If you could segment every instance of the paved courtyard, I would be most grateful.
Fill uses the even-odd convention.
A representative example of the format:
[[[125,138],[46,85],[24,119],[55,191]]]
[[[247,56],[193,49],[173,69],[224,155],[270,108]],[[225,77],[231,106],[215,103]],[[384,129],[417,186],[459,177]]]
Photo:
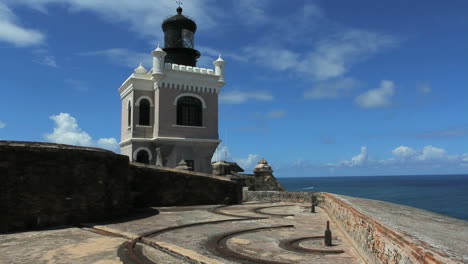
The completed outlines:
[[[59,229],[6,234],[0,235],[0,263],[92,263],[96,264],[115,263],[143,264],[158,263],[337,263],[365,263],[343,234],[323,210],[316,208],[316,213],[311,213],[310,204],[280,203],[247,203],[242,205],[225,206],[221,205],[156,208],[147,212],[141,212],[132,218],[104,224],[84,224],[79,227],[66,227]],[[324,232],[329,220],[334,242],[331,247],[324,246]]]

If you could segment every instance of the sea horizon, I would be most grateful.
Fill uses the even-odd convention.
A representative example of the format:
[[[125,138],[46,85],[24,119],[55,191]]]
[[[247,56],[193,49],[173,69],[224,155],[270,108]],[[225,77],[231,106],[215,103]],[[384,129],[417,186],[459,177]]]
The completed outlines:
[[[278,179],[291,178],[323,178],[350,177],[387,177],[402,176],[400,177],[409,176],[428,176],[426,177],[435,176],[467,176],[468,178],[468,174],[463,173],[461,174],[405,174],[385,175],[339,175],[319,176],[292,176],[288,177],[288,176],[284,177],[278,176],[274,176]]]
[[[320,192],[326,192],[362,198],[378,200],[409,206],[468,221],[468,174],[439,174],[437,175],[398,175],[376,176],[352,176],[298,177],[278,177],[279,181],[287,191]]]

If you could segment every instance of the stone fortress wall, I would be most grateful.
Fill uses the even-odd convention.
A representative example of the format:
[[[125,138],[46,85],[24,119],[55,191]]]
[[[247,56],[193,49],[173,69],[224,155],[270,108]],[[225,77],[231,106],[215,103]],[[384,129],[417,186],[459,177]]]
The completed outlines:
[[[333,220],[348,237],[363,258],[369,263],[383,264],[388,263],[425,263],[429,264],[468,263],[466,240],[468,236],[468,222],[415,208],[386,202],[326,193],[262,191],[257,192],[249,191],[244,199],[246,201],[256,201],[310,203],[314,199],[319,207],[323,208]]]
[[[354,241],[354,246],[368,263],[467,263],[466,249],[466,237],[468,237],[468,225],[466,221],[456,219],[410,207],[378,201],[325,193],[270,191],[244,191],[244,198],[241,185],[225,177],[127,162],[129,158],[101,149],[46,143],[6,141],[0,141],[0,233],[64,225],[71,225],[89,222],[115,220],[130,213],[132,208],[141,207],[216,204],[238,204],[244,201],[290,202],[310,204],[313,198],[318,206],[324,209],[350,241]],[[266,172],[265,168],[271,169],[266,162],[259,162],[259,172]]]
[[[36,228],[77,223],[89,221],[97,221],[116,217],[127,214],[131,206],[129,202],[128,179],[128,157],[117,155],[112,152],[100,149],[56,144],[32,142],[0,141],[0,206],[1,210],[0,225],[0,232],[15,230]]]
[[[241,187],[225,178],[212,176],[207,174],[144,165],[130,164],[127,156],[119,155],[109,151],[100,149],[48,143],[9,141],[0,141],[0,232],[4,232],[109,220],[127,215],[135,207],[241,203],[242,191]]]

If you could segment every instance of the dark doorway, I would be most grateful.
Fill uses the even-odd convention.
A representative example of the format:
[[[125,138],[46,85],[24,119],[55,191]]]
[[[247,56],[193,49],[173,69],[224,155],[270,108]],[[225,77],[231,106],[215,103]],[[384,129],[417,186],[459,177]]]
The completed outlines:
[[[188,166],[190,171],[194,171],[194,160],[185,160],[187,165]]]
[[[137,157],[136,162],[147,164],[149,164],[149,156],[148,152],[144,150],[140,150],[137,154]]]

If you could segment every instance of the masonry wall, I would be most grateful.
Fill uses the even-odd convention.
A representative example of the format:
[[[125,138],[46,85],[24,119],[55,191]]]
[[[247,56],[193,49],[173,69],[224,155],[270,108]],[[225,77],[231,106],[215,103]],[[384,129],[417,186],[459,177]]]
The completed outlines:
[[[213,204],[238,204],[242,202],[242,186],[223,177],[218,177],[203,173],[184,171],[135,163],[131,163],[130,168],[130,174],[132,194],[135,207],[164,206],[198,205]]]
[[[362,256],[367,259],[367,263],[383,264],[392,263],[396,264],[417,263],[433,264],[464,263],[454,246],[448,250],[441,246],[440,241],[448,241],[448,246],[452,243],[458,247],[461,239],[455,234],[447,231],[444,237],[440,237],[435,231],[429,227],[425,229],[425,241],[420,240],[421,234],[417,237],[409,233],[400,231],[381,222],[384,213],[372,216],[358,209],[355,204],[351,204],[333,194],[327,193],[297,192],[284,192],[264,191],[258,192],[248,191],[246,201],[270,201],[277,202],[281,201],[305,203],[310,203],[314,195],[317,202],[349,237]],[[431,220],[441,218],[437,215],[427,212],[429,216],[409,218],[403,214],[392,216],[398,218],[407,218],[408,221],[420,220],[413,224],[426,226]],[[453,226],[461,232],[465,232],[466,222],[454,219],[442,218],[449,223],[444,226]],[[381,210],[389,210],[389,208],[399,208],[399,205],[377,201],[371,206],[375,209],[380,204],[385,204],[389,207]],[[410,215],[419,215],[419,209],[405,207]],[[366,201],[373,201],[367,199],[353,198],[359,203]],[[430,235],[431,231],[437,234]]]
[[[383,224],[378,220],[358,210],[353,206],[340,199],[334,195],[329,193],[320,193],[320,206],[324,208],[328,213],[346,232],[362,251],[371,263],[381,264],[392,263],[432,263],[437,264],[462,263],[449,257],[449,255],[440,252],[426,242],[416,240],[408,234],[402,233]]]
[[[106,150],[48,143],[28,142],[0,141],[0,232],[88,222],[106,220],[127,214],[131,205],[128,184],[128,157],[116,154]]]

